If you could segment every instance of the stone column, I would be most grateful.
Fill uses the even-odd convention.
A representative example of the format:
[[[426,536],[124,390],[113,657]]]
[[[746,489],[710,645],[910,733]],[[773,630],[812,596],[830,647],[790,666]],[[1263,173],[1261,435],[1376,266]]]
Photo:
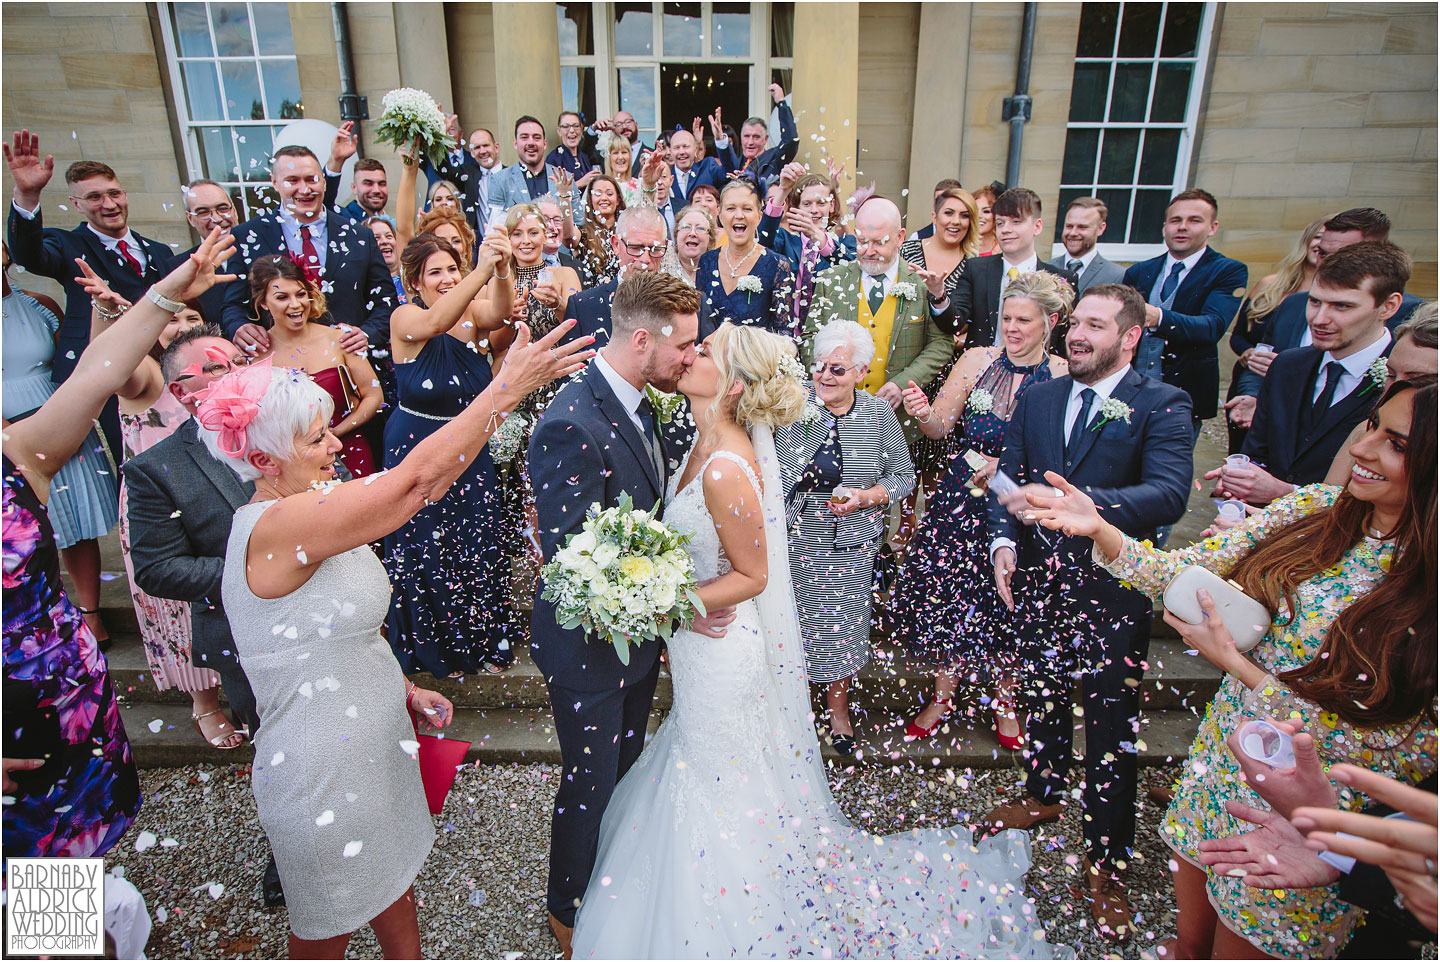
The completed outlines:
[[[423,90],[436,99],[446,114],[456,113],[446,39],[446,21],[442,2],[412,2],[396,8],[394,23],[400,85]],[[377,105],[372,105],[372,114],[378,118]]]
[[[554,126],[561,105],[561,91],[558,34],[554,5],[546,3],[504,3],[492,3],[495,58],[496,92],[499,128],[495,132],[501,147],[503,164],[514,164],[518,159],[513,147],[513,127],[515,119],[526,114],[536,117],[545,124],[551,148],[559,141]]]
[[[846,164],[840,187],[846,197],[854,190],[857,155],[859,64],[859,2],[795,4],[795,36],[804,40],[796,43],[793,74],[793,98],[800,141],[796,158],[815,172],[826,173],[824,158],[828,155]]]
[[[928,223],[933,208],[931,187],[942,178],[959,178],[965,107],[965,59],[970,47],[970,4],[926,2],[921,4],[919,39],[915,65],[915,102],[911,138],[906,222],[912,229]]]

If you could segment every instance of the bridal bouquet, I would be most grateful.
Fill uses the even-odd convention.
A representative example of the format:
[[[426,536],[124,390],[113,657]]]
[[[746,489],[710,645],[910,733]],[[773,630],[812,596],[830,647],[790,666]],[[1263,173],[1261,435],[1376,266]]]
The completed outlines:
[[[657,520],[654,513],[636,509],[627,493],[615,507],[603,510],[592,504],[581,531],[572,535],[541,572],[544,582],[543,597],[556,604],[558,621],[566,629],[581,627],[588,633],[608,638],[622,663],[628,665],[630,647],[656,637],[670,638],[677,624],[689,622],[697,613],[704,614],[704,607],[697,595],[693,563],[685,547],[690,539]]]
[[[385,95],[382,101],[383,110],[375,130],[375,137],[378,141],[391,144],[397,148],[410,148],[418,142],[420,148],[429,158],[432,164],[438,164],[441,158],[455,143],[447,133],[445,118],[435,101],[428,93],[413,88],[403,87],[392,90]]]

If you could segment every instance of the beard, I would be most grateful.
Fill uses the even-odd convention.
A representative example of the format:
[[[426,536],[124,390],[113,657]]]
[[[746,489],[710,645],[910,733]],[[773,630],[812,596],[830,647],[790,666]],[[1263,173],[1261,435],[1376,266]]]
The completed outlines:
[[[665,393],[673,393],[677,390],[679,382],[684,373],[684,367],[679,364],[670,367],[663,364],[658,358],[656,351],[642,363],[641,373],[646,383]]]
[[[1105,349],[1097,349],[1091,346],[1091,352],[1088,357],[1081,359],[1071,359],[1069,363],[1069,372],[1074,379],[1086,384],[1088,379],[1111,372],[1120,366],[1123,349],[1118,340]]]

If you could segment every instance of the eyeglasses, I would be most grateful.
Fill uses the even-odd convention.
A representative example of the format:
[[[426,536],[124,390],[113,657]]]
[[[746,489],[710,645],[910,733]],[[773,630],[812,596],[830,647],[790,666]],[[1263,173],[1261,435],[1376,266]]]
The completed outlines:
[[[667,244],[661,243],[646,245],[631,244],[630,242],[622,241],[623,246],[632,257],[639,257],[644,256],[659,257],[663,256],[667,248]]]
[[[107,200],[118,203],[126,197],[126,191],[122,189],[112,189],[107,191],[98,191],[89,193],[77,199],[89,205],[98,205]]]
[[[676,228],[676,234],[690,233],[705,234],[709,234],[709,229],[702,225],[697,225],[692,224],[688,225],[681,225]]]
[[[227,362],[212,362],[203,366],[200,373],[211,378],[218,378],[239,369],[247,367],[252,363],[253,359],[244,355],[240,355]],[[174,379],[178,382],[193,378],[199,375],[185,373],[179,375]]]
[[[206,207],[198,208],[189,212],[191,215],[201,219],[205,219],[214,215],[220,215],[224,216],[233,213],[235,209],[233,205],[228,203],[224,203],[213,207]]]
[[[577,123],[565,123],[557,125],[559,130],[580,130],[582,125]]]
[[[827,372],[832,376],[836,378],[842,378],[849,370],[853,369],[859,365],[846,366],[837,364],[829,364],[817,363],[812,366],[812,373],[817,374],[821,374]]]

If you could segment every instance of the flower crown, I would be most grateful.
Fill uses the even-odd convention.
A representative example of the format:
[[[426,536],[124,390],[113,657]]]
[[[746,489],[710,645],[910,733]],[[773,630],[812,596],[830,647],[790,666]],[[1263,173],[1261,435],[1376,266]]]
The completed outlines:
[[[219,449],[229,457],[240,458],[246,449],[246,430],[260,410],[259,402],[271,384],[272,364],[270,357],[238,370],[234,370],[213,382],[207,387],[196,393],[198,404],[196,418],[205,429],[217,432]]]

